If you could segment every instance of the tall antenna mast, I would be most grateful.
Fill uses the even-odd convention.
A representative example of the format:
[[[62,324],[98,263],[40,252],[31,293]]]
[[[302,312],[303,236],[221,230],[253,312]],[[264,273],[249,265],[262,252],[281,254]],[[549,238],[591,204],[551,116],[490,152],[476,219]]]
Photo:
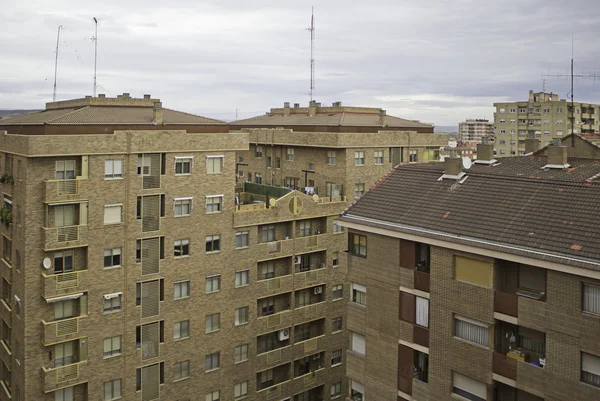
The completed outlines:
[[[56,100],[57,88],[57,69],[58,57],[60,34],[62,28],[62,24],[58,26],[57,40],[56,49],[55,54],[56,52],[55,59],[55,70],[54,81],[53,98],[53,102],[57,101]]]
[[[94,68],[94,72],[93,93],[93,97],[96,97],[97,87],[97,30],[98,22],[96,18],[96,17],[93,18],[95,25],[95,36],[91,39],[94,41],[95,45],[95,51]]]
[[[315,60],[313,55],[314,53],[315,24],[314,23],[314,7],[313,5],[311,15],[311,26],[306,30],[310,31],[311,35],[310,61],[310,101],[313,102],[314,86],[314,78]]]

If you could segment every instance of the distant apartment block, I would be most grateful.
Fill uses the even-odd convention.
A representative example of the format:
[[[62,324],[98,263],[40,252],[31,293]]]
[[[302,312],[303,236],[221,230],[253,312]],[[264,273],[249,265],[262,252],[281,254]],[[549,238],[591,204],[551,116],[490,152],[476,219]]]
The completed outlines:
[[[493,134],[493,123],[491,123],[486,119],[467,119],[467,120],[459,123],[458,140],[462,145],[475,148],[477,143],[481,143],[484,138],[492,138]]]
[[[556,138],[561,138],[572,133],[585,134],[600,134],[600,105],[576,102],[575,101],[572,115],[571,111],[571,103],[565,99],[561,99],[557,94],[551,93],[530,91],[528,100],[495,104],[494,123],[495,150],[497,155],[501,157],[521,155],[525,154],[525,141],[527,137],[537,138],[543,147],[549,144]],[[571,124],[571,114],[574,120],[574,125]]]

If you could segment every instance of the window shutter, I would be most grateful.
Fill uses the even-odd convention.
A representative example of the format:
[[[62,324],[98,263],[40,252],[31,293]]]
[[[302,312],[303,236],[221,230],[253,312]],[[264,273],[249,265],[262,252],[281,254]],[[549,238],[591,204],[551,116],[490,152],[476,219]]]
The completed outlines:
[[[410,395],[412,392],[413,364],[414,354],[414,350],[410,348],[403,345],[399,345],[398,352],[398,390]]]
[[[105,206],[104,215],[104,222],[105,224],[110,223],[117,223],[121,222],[121,214],[122,206],[120,205],[112,205],[110,206]]]
[[[364,395],[365,394],[364,385],[356,381],[352,380],[351,388],[356,391]]]
[[[457,388],[467,392],[480,398],[483,400],[487,400],[487,386],[483,383],[466,376],[453,372],[453,386]]]
[[[411,323],[415,323],[415,296],[411,294],[400,292],[400,319],[407,322]]]
[[[141,380],[142,396],[142,401],[149,401],[159,399],[160,395],[159,385],[160,385],[160,364],[156,364],[146,367],[142,368]]]
[[[600,357],[585,353],[582,353],[582,370],[596,375],[600,376]]]
[[[415,269],[415,243],[412,241],[402,240],[401,238],[400,243],[400,267],[411,269]]]
[[[365,355],[366,353],[366,340],[364,336],[360,334],[353,332],[352,335],[352,350],[360,354]]]

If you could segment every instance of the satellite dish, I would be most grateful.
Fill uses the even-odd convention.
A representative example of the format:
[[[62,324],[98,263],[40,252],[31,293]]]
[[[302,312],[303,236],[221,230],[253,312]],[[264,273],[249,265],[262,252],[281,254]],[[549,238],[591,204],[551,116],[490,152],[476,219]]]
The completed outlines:
[[[319,198],[318,194],[314,194],[312,197],[315,202],[318,202]]]
[[[272,198],[269,201],[269,205],[272,207],[276,206],[277,202],[277,200]]]
[[[43,259],[42,264],[43,267],[48,270],[49,269],[52,267],[52,262],[50,258],[47,257]]]
[[[470,169],[472,165],[472,162],[470,158],[468,157],[463,157],[462,160],[462,165],[464,169]]]

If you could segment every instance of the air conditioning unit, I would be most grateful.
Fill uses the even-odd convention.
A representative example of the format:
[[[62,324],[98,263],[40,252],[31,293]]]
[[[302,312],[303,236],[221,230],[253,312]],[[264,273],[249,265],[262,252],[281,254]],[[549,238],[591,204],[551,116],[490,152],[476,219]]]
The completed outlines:
[[[314,294],[317,295],[321,294],[323,291],[323,290],[322,286],[319,286],[314,288]]]
[[[278,331],[278,335],[279,341],[284,341],[289,339],[290,337],[290,330],[289,328]]]
[[[295,259],[295,264],[301,264],[301,256],[296,256]]]

